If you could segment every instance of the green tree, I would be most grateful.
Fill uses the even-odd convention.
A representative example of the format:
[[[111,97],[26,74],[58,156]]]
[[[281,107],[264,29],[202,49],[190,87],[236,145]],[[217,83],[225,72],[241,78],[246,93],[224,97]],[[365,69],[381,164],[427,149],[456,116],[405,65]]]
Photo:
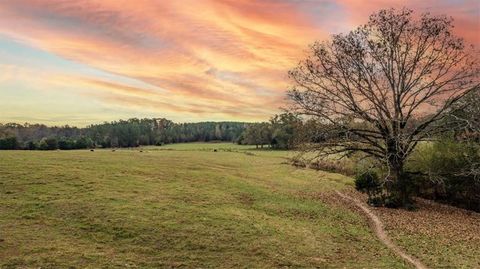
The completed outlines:
[[[36,142],[32,141],[28,141],[26,144],[26,149],[30,150],[34,150],[38,149],[38,144]]]
[[[250,124],[242,135],[243,137],[243,143],[246,144],[255,145],[257,149],[258,148],[261,147],[262,149],[264,145],[266,145],[270,144],[272,135],[272,131],[271,127],[269,123],[263,122],[265,123],[260,123]]]
[[[52,137],[48,138],[43,138],[40,142],[38,148],[41,150],[54,150],[58,149],[58,142],[56,138]]]
[[[94,147],[94,143],[92,139],[88,137],[83,136],[76,140],[75,144],[75,148],[78,149],[87,149],[92,148]]]
[[[66,138],[64,137],[58,140],[58,148],[62,150],[70,150],[75,148],[75,141],[73,139],[69,138]]]
[[[0,150],[13,150],[18,148],[18,142],[16,137],[5,137],[7,138],[0,139]]]
[[[293,147],[295,143],[295,135],[299,132],[302,125],[302,121],[299,117],[292,113],[283,113],[275,116],[270,120],[272,130],[272,134],[271,143],[273,148],[289,149]]]

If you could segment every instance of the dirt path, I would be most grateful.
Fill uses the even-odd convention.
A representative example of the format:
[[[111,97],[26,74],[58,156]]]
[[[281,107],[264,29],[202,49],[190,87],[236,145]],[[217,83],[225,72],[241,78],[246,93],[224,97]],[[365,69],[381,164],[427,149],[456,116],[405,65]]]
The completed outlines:
[[[338,191],[335,192],[344,199],[352,202],[366,214],[373,224],[373,226],[375,233],[382,243],[383,243],[395,253],[414,266],[418,269],[426,269],[428,268],[419,261],[406,253],[391,241],[384,229],[384,225],[382,221],[367,207],[357,200],[353,198]]]

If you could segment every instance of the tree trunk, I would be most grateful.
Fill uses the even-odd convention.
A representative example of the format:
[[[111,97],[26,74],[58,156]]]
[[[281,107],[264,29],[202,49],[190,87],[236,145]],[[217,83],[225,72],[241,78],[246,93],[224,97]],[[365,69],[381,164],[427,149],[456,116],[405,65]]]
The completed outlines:
[[[394,164],[390,164],[391,176],[393,185],[391,191],[393,194],[396,201],[395,201],[399,206],[403,207],[409,204],[411,200],[409,189],[409,185],[410,183],[408,179],[404,173],[403,162],[397,162]]]

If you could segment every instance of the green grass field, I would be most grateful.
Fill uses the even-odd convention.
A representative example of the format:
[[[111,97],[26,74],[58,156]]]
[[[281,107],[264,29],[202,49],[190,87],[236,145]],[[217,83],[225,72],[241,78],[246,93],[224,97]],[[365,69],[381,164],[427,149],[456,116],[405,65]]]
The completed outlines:
[[[203,144],[197,143],[144,148],[142,153],[138,150],[54,151],[49,152],[31,151],[0,151],[0,268],[99,268],[218,267],[267,268],[290,267],[351,268],[410,268],[377,240],[363,216],[347,208],[326,204],[315,197],[336,189],[351,188],[352,180],[343,176],[306,169],[297,169],[286,163],[287,152],[253,150],[249,147],[227,144]]]

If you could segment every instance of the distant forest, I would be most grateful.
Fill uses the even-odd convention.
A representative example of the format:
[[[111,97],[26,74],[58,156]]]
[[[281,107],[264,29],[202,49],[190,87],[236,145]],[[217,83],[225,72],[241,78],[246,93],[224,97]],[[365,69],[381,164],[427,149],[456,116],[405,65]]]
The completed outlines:
[[[165,118],[141,119],[122,120],[91,125],[84,128],[71,127],[67,125],[50,127],[42,124],[20,124],[14,123],[0,124],[0,149],[26,149],[33,150],[76,149],[95,148],[136,147],[142,145],[159,145],[173,143],[192,142],[225,141],[236,142],[247,127],[249,123],[239,122],[210,122],[188,123],[175,123]]]
[[[235,122],[209,122],[187,123],[175,123],[165,118],[141,119],[134,118],[90,125],[84,128],[72,127],[67,125],[50,127],[42,124],[20,124],[14,123],[0,124],[0,150],[22,149],[27,150],[53,150],[60,149],[65,150],[95,148],[111,148],[134,147],[145,145],[159,145],[175,143],[220,141],[244,144],[250,144],[259,146],[268,145],[273,148],[290,148],[294,131],[292,127],[294,122],[300,122],[297,118],[290,114],[283,114],[273,117],[269,122],[257,123]]]

